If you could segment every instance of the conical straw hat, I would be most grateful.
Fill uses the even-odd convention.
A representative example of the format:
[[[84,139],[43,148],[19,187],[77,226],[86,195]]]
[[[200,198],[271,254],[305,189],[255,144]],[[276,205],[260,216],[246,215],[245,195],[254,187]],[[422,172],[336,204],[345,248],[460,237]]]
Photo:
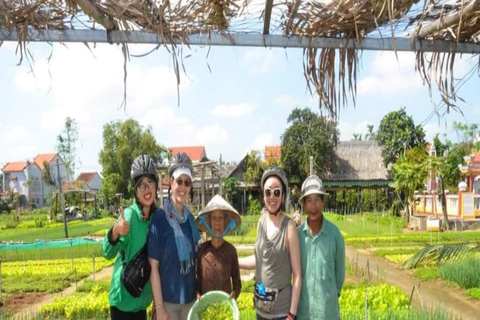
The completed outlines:
[[[205,208],[201,211],[199,215],[196,219],[197,228],[204,232],[210,233],[205,224],[205,222],[209,222],[211,213],[218,210],[227,213],[227,218],[225,222],[225,227],[228,228],[227,233],[239,227],[241,223],[241,217],[235,208],[234,208],[224,199],[219,195],[215,195],[209,202]]]

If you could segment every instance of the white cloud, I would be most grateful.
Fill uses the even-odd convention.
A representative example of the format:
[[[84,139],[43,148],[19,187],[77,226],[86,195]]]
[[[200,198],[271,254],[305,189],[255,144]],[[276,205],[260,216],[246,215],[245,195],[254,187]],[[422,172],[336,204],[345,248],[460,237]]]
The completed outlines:
[[[367,135],[368,131],[367,125],[372,124],[368,121],[358,122],[357,123],[340,121],[338,127],[340,131],[340,140],[343,141],[349,141],[353,139],[353,134],[362,134],[362,139],[363,141],[365,135],[366,133]]]
[[[26,136],[27,138],[27,129],[23,126],[15,126],[10,129],[11,130],[6,131],[2,139],[4,142],[9,143],[14,143],[23,140]]]
[[[370,64],[371,71],[369,75],[360,79],[358,85],[358,94],[367,94],[377,96],[381,96],[386,94],[391,95],[402,95],[422,88],[422,83],[419,75],[415,71],[415,57],[413,53],[398,53],[398,62],[393,52],[380,52],[375,54],[374,58]]]
[[[197,143],[202,145],[223,144],[227,142],[229,138],[229,134],[227,130],[221,127],[217,124],[206,126],[197,130],[195,134],[195,140]]]
[[[255,105],[244,103],[236,103],[238,104],[228,105],[218,105],[211,110],[211,113],[215,115],[223,116],[228,117],[238,117],[246,115],[252,114],[256,107]]]
[[[296,97],[282,94],[283,95],[279,95],[275,100],[275,103],[278,107],[283,108],[288,108],[293,110],[296,107],[300,105],[300,99]]]
[[[276,145],[279,144],[273,137],[273,135],[269,133],[264,133],[260,135],[252,142],[252,143],[245,148],[245,153],[249,153],[251,150],[255,150],[260,151],[263,155],[266,146]]]
[[[28,140],[28,133],[27,129],[23,126],[16,126],[10,127],[6,125],[0,123],[0,127],[2,128],[2,132],[0,132],[0,149],[4,151],[0,155],[0,165],[4,164],[11,161],[20,161],[24,160],[31,159],[37,154],[37,150],[35,146],[31,144]]]
[[[251,49],[245,52],[244,56],[240,59],[240,64],[248,68],[248,74],[253,76],[262,74],[266,74],[270,72],[275,64],[274,65],[275,59],[274,51],[270,49],[261,50],[258,48],[254,48],[256,49]]]
[[[423,126],[423,128],[425,132],[425,139],[428,141],[432,141],[435,136],[435,135],[439,134],[440,138],[441,137],[445,134],[449,134],[453,132],[452,128],[451,127],[449,128],[445,123],[441,121],[440,123],[437,121],[431,121]]]

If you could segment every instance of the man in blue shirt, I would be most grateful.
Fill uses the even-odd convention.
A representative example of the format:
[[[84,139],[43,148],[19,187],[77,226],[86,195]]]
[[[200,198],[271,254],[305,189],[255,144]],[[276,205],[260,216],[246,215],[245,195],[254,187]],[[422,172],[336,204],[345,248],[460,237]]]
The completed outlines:
[[[338,300],[343,286],[345,275],[345,246],[343,237],[338,228],[323,216],[323,208],[327,194],[319,177],[311,174],[304,182],[302,186],[302,197],[298,200],[307,216],[307,221],[298,227],[302,268],[302,287],[297,316],[298,320],[333,320],[340,319],[340,313]]]

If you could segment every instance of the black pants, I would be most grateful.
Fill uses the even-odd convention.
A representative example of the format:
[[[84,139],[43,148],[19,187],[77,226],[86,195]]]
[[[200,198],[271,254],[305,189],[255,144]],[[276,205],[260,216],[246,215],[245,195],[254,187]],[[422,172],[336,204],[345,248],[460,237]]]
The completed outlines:
[[[111,318],[113,320],[146,320],[146,310],[143,310],[135,312],[128,312],[122,311],[117,308],[112,306],[111,308],[110,306]]]

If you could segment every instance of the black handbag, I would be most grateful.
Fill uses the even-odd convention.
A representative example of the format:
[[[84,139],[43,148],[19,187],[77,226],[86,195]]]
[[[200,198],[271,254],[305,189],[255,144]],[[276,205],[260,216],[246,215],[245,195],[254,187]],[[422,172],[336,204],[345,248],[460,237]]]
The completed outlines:
[[[140,297],[146,284],[150,280],[151,269],[150,265],[148,261],[147,250],[147,242],[135,255],[130,262],[126,264],[124,250],[120,251],[122,259],[123,268],[122,275],[122,282],[125,287],[130,294],[134,297]]]

